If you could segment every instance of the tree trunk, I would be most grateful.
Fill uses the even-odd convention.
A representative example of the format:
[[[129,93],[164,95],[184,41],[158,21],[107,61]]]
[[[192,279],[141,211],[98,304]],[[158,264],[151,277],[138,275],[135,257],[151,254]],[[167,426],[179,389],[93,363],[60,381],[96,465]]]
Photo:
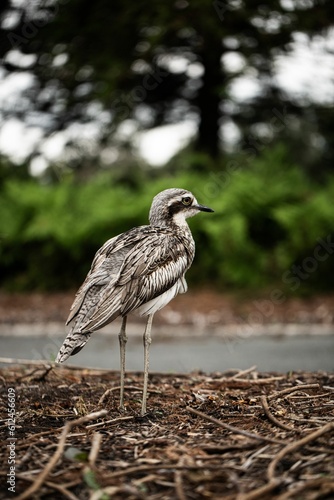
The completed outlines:
[[[201,54],[201,61],[204,67],[203,84],[199,91],[197,102],[200,118],[197,141],[195,146],[196,150],[207,154],[213,159],[217,158],[220,152],[219,144],[220,110],[220,89],[223,82],[223,78],[221,64],[221,58],[222,50],[220,41],[214,40],[210,41],[206,40],[203,47],[203,51]]]

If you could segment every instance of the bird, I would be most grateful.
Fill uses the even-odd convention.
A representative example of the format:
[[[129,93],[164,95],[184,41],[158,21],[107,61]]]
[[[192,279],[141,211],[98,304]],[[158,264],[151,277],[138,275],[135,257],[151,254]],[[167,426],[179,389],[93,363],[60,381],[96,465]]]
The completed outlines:
[[[195,243],[186,219],[202,212],[215,212],[210,208],[200,204],[190,191],[178,188],[170,188],[160,192],[153,199],[149,213],[149,224],[136,227],[110,239],[97,251],[85,280],[77,292],[66,323],[71,328],[58,352],[55,362],[62,363],[71,356],[77,354],[85,345],[93,332],[100,329],[121,316],[122,322],[119,334],[120,358],[120,409],[124,411],[124,388],[126,344],[127,340],[126,329],[127,316],[135,311],[142,316],[148,316],[143,337],[144,351],[144,373],[141,415],[146,415],[148,377],[149,371],[149,349],[151,342],[151,329],[154,314],[165,306],[179,293],[185,293],[187,289],[185,274],[192,264],[195,253]]]

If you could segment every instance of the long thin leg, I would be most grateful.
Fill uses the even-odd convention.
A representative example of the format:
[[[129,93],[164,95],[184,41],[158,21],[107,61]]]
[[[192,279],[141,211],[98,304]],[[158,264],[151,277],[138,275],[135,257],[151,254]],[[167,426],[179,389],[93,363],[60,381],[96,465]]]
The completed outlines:
[[[144,348],[144,373],[143,394],[141,414],[143,417],[146,413],[147,389],[148,382],[149,360],[149,349],[151,342],[151,329],[153,317],[153,314],[148,316],[148,317],[143,338]]]
[[[124,389],[125,367],[125,361],[126,345],[127,339],[126,332],[126,328],[127,316],[125,316],[122,320],[122,322],[121,329],[119,334],[120,354],[120,402],[119,406],[121,410],[124,410]]]

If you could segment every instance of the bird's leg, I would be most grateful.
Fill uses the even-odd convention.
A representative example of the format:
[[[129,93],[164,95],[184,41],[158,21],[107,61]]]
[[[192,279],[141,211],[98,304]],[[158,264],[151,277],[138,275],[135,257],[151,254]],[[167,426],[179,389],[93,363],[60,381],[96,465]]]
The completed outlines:
[[[143,338],[144,348],[144,373],[143,394],[141,416],[144,416],[146,413],[147,387],[148,383],[149,359],[149,349],[151,342],[151,329],[153,317],[153,314],[150,314],[148,317]]]
[[[126,344],[127,340],[126,331],[126,326],[127,316],[125,316],[124,318],[123,316],[121,328],[119,335],[120,353],[120,402],[119,406],[121,410],[124,410],[124,388],[125,366],[125,362]]]

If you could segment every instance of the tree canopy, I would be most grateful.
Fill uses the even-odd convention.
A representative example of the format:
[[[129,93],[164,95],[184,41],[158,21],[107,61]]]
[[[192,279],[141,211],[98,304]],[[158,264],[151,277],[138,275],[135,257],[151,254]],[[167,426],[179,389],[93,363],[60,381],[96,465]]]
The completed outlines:
[[[105,0],[38,0],[31,2],[16,0],[2,0],[0,8],[1,21],[0,36],[1,71],[3,80],[19,73],[29,75],[29,83],[16,102],[4,102],[1,111],[2,119],[15,116],[27,124],[42,126],[45,136],[60,130],[68,130],[77,123],[95,132],[97,148],[94,154],[115,140],[120,122],[130,120],[143,129],[190,119],[197,122],[198,130],[193,149],[214,158],[229,150],[224,131],[228,125],[237,130],[237,148],[255,152],[273,138],[283,138],[292,144],[296,156],[307,166],[321,155],[323,164],[331,165],[334,158],[332,135],[333,104],[313,102],[306,98],[293,98],[278,85],[275,76],[275,61],[279,55],[290,53],[296,33],[304,33],[307,41],[330,30],[334,17],[334,4],[329,0],[250,0],[246,2],[239,0],[173,0],[159,1]],[[243,77],[253,78],[259,90],[250,97],[235,97],[232,86]],[[68,139],[69,145],[83,138],[79,135]]]

